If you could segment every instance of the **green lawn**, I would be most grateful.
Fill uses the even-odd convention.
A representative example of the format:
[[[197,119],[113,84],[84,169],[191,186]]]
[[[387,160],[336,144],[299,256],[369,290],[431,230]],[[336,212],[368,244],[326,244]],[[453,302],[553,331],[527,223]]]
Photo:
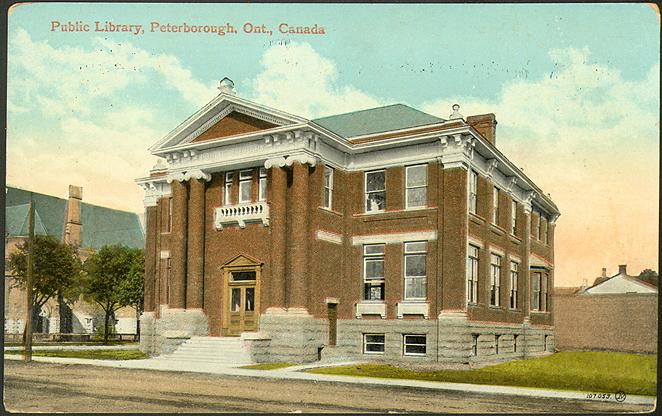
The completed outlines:
[[[248,365],[240,367],[241,368],[247,369],[266,370],[273,370],[290,367],[292,366],[299,365],[295,363],[259,363],[261,364],[256,364]]]
[[[142,359],[149,358],[143,352],[137,349],[133,349],[131,350],[69,350],[47,351],[33,351],[32,356],[51,357],[74,358],[91,359],[122,360]],[[12,350],[10,351],[4,351],[5,354],[23,354],[23,350]]]
[[[374,364],[367,364],[311,369],[306,371],[311,373],[422,380],[478,384],[503,385],[610,393],[621,391],[629,394],[648,395],[656,395],[656,355],[649,355],[603,352],[561,352],[543,358],[511,361],[478,369],[464,370],[414,371],[388,365]]]

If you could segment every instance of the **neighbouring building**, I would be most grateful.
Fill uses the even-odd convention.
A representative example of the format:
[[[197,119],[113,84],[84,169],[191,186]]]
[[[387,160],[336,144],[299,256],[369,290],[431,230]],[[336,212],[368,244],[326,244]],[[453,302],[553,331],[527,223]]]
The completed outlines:
[[[458,362],[510,359],[554,351],[551,291],[554,278],[554,231],[559,212],[552,200],[496,148],[494,114],[463,117],[455,105],[448,121],[400,104],[309,120],[238,97],[227,77],[220,86],[221,93],[149,149],[160,161],[146,177],[135,180],[145,191],[146,222],[145,311],[141,319],[141,348],[152,354],[168,353],[191,336],[240,336],[255,361],[313,361],[321,357]]]
[[[658,338],[658,291],[657,287],[634,276],[628,275],[626,265],[620,265],[617,275],[607,276],[607,268],[602,268],[602,273],[590,287],[566,288],[555,288],[553,297],[555,308],[554,318],[555,322],[556,345],[558,350],[604,350],[646,353],[656,353]]]
[[[92,251],[108,244],[120,244],[135,248],[142,248],[144,244],[143,231],[137,214],[98,206],[82,202],[82,187],[70,185],[67,199],[60,198],[13,187],[6,187],[5,200],[5,267],[10,254],[28,238],[28,204],[32,199],[34,207],[34,227],[36,235],[48,235],[56,238],[63,242],[77,246],[80,258],[84,261]],[[62,304],[56,299],[51,299],[38,311],[34,313],[35,332],[55,334],[64,333],[82,334],[95,332],[98,327],[103,327],[104,317],[103,311],[96,305],[73,299],[63,299]],[[17,285],[13,276],[5,269],[4,293],[5,305],[4,334],[23,334],[26,306],[26,291]],[[134,308],[126,307],[117,311],[115,315],[117,333],[136,333],[137,315]]]

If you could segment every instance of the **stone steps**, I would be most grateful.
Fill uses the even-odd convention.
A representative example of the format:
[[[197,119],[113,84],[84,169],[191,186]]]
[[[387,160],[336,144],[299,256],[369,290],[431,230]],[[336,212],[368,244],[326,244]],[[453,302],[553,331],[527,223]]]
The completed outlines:
[[[253,363],[252,357],[248,348],[239,337],[192,337],[179,346],[174,352],[156,358],[162,360],[181,362],[201,363],[220,364],[230,366],[234,366],[247,365]]]

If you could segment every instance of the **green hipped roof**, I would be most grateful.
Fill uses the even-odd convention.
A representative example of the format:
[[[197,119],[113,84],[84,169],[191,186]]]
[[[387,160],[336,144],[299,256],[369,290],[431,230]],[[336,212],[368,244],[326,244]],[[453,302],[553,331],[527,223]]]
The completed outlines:
[[[312,120],[312,122],[345,138],[365,135],[409,128],[431,124],[439,123],[446,120],[431,115],[402,104],[392,105],[342,114],[325,117]]]
[[[66,200],[52,196],[28,191],[18,188],[6,187],[5,218],[5,235],[10,236],[27,236],[27,228],[28,205],[31,195],[35,208],[35,234],[49,235],[62,240],[65,218]],[[97,249],[105,245],[120,244],[135,248],[142,248],[144,243],[144,237],[137,214],[93,205],[81,202],[81,247]]]

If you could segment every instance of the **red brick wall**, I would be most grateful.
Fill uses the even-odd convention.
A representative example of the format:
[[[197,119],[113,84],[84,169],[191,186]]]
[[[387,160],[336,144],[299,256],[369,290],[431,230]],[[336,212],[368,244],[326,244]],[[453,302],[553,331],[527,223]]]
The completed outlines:
[[[658,311],[657,307],[658,299],[657,294],[620,294],[616,295],[554,295],[555,306],[554,319],[556,348],[560,350],[605,350],[653,353],[657,352],[657,323]]]

